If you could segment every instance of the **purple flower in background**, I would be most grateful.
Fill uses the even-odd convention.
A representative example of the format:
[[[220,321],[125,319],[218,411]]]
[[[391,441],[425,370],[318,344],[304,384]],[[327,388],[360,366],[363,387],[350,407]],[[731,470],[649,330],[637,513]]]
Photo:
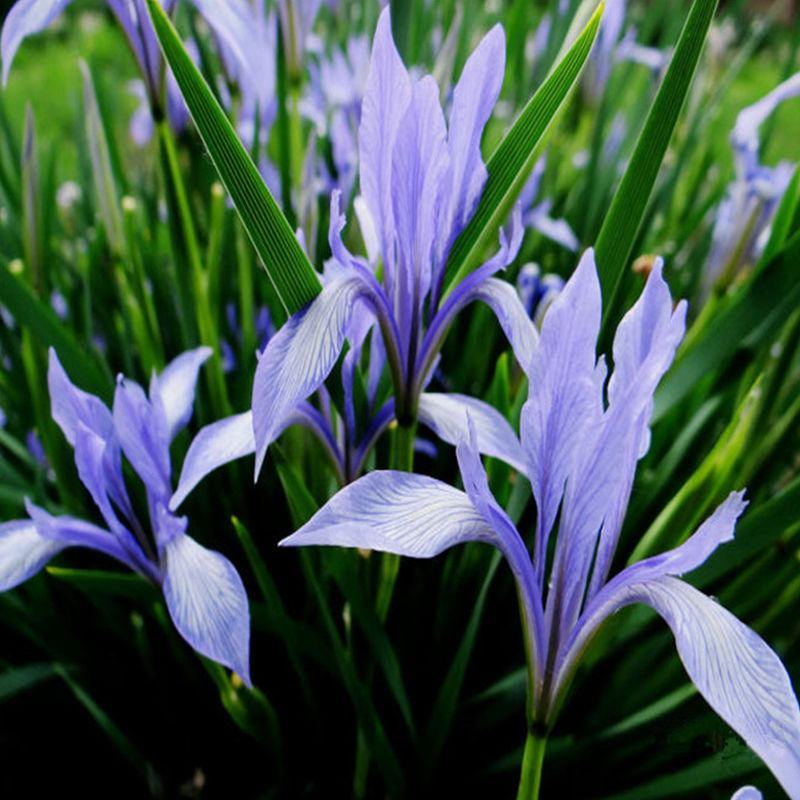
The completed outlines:
[[[107,525],[107,529],[69,516],[54,516],[27,501],[28,518],[0,524],[0,591],[11,589],[38,572],[53,557],[67,547],[88,547],[113,557],[161,587],[171,617],[180,635],[198,652],[235,670],[249,686],[249,612],[244,586],[234,566],[221,554],[208,550],[187,535],[187,518],[174,516],[167,508],[171,493],[170,443],[191,417],[198,371],[212,351],[202,347],[175,358],[159,376],[153,375],[148,394],[137,384],[119,377],[111,411],[96,397],[74,387],[51,348],[48,377],[52,414],[75,453],[75,462],[81,479]],[[122,466],[123,454],[145,486],[152,539],[146,532],[127,491]]]
[[[145,0],[107,0],[107,4],[119,22],[139,66],[144,85],[144,93],[151,115],[162,108],[161,89],[164,66],[162,55],[146,7]],[[71,2],[71,0],[18,0],[7,14],[0,35],[0,57],[2,61],[2,81],[6,85],[13,60],[24,39],[47,28]],[[257,29],[249,18],[246,24],[242,24],[243,10],[249,8],[245,0],[190,0],[211,28],[222,49],[226,48],[235,53],[240,64],[246,63],[245,53],[249,53],[250,38],[254,38]],[[170,73],[167,83],[167,117],[181,129],[188,119],[188,111]],[[273,59],[274,47],[257,65],[248,62],[248,67],[260,69],[251,80],[263,81],[266,86],[265,92],[269,97],[273,94],[265,67],[274,72]],[[137,142],[146,141],[151,134],[152,118],[147,122],[140,110],[134,115],[131,132]],[[169,14],[176,5],[175,0],[160,0]],[[260,41],[256,50],[263,47]]]
[[[521,300],[529,316],[540,330],[545,314],[564,287],[564,281],[560,276],[553,274],[542,275],[539,266],[534,263],[529,263],[522,266],[517,279],[517,290]]]
[[[107,0],[107,4],[119,21],[141,70],[152,103],[158,97],[162,67],[161,54],[143,0]],[[5,19],[0,37],[0,54],[2,58],[2,78],[5,86],[14,57],[19,47],[26,38],[47,28],[71,2],[71,0],[18,0],[11,9]],[[164,0],[162,4],[168,12],[175,6],[175,0]]]
[[[290,71],[296,75],[301,72],[313,25],[319,11],[325,0],[278,0],[278,8]],[[333,0],[327,0],[328,5],[334,5]]]
[[[31,429],[26,435],[26,448],[36,464],[43,469],[48,470],[49,466],[43,444],[38,434],[35,430]]]
[[[529,396],[521,418],[521,442],[537,508],[533,553],[491,493],[475,442],[474,426],[457,447],[464,492],[429,477],[391,471],[375,471],[340,491],[305,526],[281,543],[285,545],[335,545],[373,549],[415,557],[431,557],[460,542],[477,541],[492,544],[503,553],[514,575],[524,619],[532,725],[549,731],[580,659],[602,622],[624,606],[642,602],[657,611],[671,628],[680,657],[690,677],[710,705],[766,763],[792,798],[800,798],[800,710],[783,664],[762,639],[721,606],[678,577],[700,566],[719,544],[732,539],[735,523],[746,505],[741,492],[732,493],[686,542],[673,550],[638,562],[608,578],[639,460],[648,451],[654,390],[673,358],[685,328],[686,302],[674,306],[657,262],[638,301],[619,324],[613,344],[614,371],[608,380],[604,360],[595,356],[601,318],[601,293],[592,251],[588,251],[547,314],[530,365]],[[546,571],[546,555],[558,520],[552,568]]]
[[[370,53],[369,40],[364,36],[353,36],[348,40],[346,51],[335,49],[329,58],[323,56],[309,64],[309,80],[306,95],[301,103],[301,112],[314,123],[319,135],[327,135],[331,143],[331,153],[336,175],[335,181],[325,181],[324,185],[327,192],[337,188],[347,205],[352,193],[358,167],[358,129],[360,124],[361,106],[369,73]],[[326,168],[322,161],[318,168],[324,174]]]
[[[627,0],[607,0],[597,39],[597,43],[590,56],[590,68],[587,73],[589,95],[596,101],[602,96],[611,74],[614,64],[623,61],[630,61],[647,67],[657,76],[666,65],[669,59],[669,54],[655,48],[645,46],[636,42],[636,30],[631,26],[622,37],[625,23]]]
[[[561,245],[572,252],[577,252],[580,245],[578,239],[567,221],[560,218],[556,219],[550,216],[552,202],[546,199],[535,203],[546,167],[546,156],[543,155],[535,164],[530,176],[520,195],[519,201],[523,214],[522,221],[525,228],[533,228],[549,239]]]
[[[744,266],[758,257],[780,201],[788,186],[796,166],[784,160],[773,167],[761,165],[759,155],[760,145],[759,128],[784,100],[800,96],[800,72],[785,81],[756,103],[743,109],[738,116],[730,138],[734,153],[735,177],[717,211],[712,236],[712,245],[703,279],[704,294],[708,295],[719,280],[726,286]]]
[[[486,36],[469,59],[455,89],[448,127],[439,104],[437,86],[429,76],[413,83],[392,41],[389,14],[385,9],[378,24],[362,111],[359,141],[362,198],[356,205],[371,261],[349,254],[340,237],[345,221],[339,210],[340,194],[332,194],[330,241],[333,257],[326,266],[323,291],[307,308],[293,316],[269,341],[256,367],[252,411],[204,428],[190,448],[173,505],[173,509],[202,477],[226,462],[255,452],[259,471],[269,445],[301,414],[307,423],[315,408],[305,401],[321,389],[347,341],[349,346],[342,368],[348,441],[356,447],[369,446],[394,418],[406,425],[418,418],[444,441],[454,444],[464,435],[467,409],[474,418],[480,451],[503,459],[513,466],[521,466],[521,450],[512,429],[500,414],[485,404],[465,396],[425,392],[448,328],[461,309],[479,299],[494,311],[522,366],[528,366],[538,334],[511,284],[492,276],[515,258],[521,233],[519,224],[510,240],[503,234],[499,253],[459,284],[441,304],[445,262],[451,245],[474,211],[487,176],[480,152],[481,133],[499,93],[504,73],[504,37],[499,25]],[[370,422],[361,433],[357,429],[352,380],[367,346],[369,355],[367,395]],[[376,389],[387,362],[393,379],[394,397],[379,405]],[[346,481],[361,470],[363,451],[342,470]],[[376,259],[382,259],[382,282],[375,276]]]
[[[134,143],[141,147],[145,146],[152,139],[154,131],[154,121],[146,84],[140,80],[134,80],[128,83],[129,92],[140,101],[130,120],[129,131]],[[176,133],[181,134],[185,129],[189,120],[189,113],[177,83],[171,70],[168,70],[166,79],[167,115],[171,129]],[[193,39],[184,40],[184,46],[195,64],[199,64],[200,58],[199,50]]]
[[[69,315],[69,306],[66,299],[62,293],[54,289],[50,296],[50,301],[51,307],[58,318],[63,321],[67,319]]]

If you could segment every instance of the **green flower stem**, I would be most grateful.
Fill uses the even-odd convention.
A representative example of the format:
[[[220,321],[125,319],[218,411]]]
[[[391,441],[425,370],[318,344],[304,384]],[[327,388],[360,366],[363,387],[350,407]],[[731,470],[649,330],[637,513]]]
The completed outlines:
[[[546,736],[540,735],[533,730],[529,730],[524,749],[519,786],[516,800],[538,800],[540,791],[542,770],[546,745]]]

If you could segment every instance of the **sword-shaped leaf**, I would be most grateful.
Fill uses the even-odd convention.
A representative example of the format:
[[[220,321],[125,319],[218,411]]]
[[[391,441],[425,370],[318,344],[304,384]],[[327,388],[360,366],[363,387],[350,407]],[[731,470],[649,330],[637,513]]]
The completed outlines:
[[[571,90],[576,83],[593,44],[600,22],[604,6],[602,1],[585,27],[562,59],[527,103],[513,125],[493,153],[487,164],[488,177],[478,206],[469,223],[456,240],[450,253],[446,270],[446,283],[451,289],[480,264],[481,257],[489,245],[496,240],[499,229],[506,220],[535,163],[542,140],[568,98]]]
[[[696,69],[718,0],[695,0],[680,35],[675,53],[649,113],[625,172],[600,230],[595,247],[595,254],[603,295],[605,308],[601,346],[605,343],[620,314],[620,305],[625,300],[626,277],[634,277],[626,271],[662,161]]]
[[[286,218],[275,201],[225,113],[185,49],[171,21],[157,0],[146,0],[157,36],[167,61],[172,69],[200,136],[222,181],[230,195],[246,230],[282,303],[290,314],[295,313],[312,300],[322,290],[317,275],[298,242]]]

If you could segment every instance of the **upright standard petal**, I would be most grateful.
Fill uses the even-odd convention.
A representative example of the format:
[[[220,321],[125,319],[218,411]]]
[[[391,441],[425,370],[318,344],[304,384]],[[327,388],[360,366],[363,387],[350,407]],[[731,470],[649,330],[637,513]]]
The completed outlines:
[[[32,520],[17,520],[0,524],[0,591],[6,591],[22,583],[42,569],[46,563],[66,546],[61,542],[43,537]]]
[[[197,380],[200,368],[211,355],[213,351],[207,347],[201,347],[181,354],[167,365],[160,375],[152,375],[149,394],[152,405],[162,408],[165,418],[169,441],[188,423],[192,414]]]
[[[588,587],[590,597],[603,584],[611,562],[629,498],[637,461],[646,441],[646,429],[657,384],[670,365],[684,332],[686,305],[680,302],[673,312],[669,294],[658,270],[651,274],[645,290],[632,310],[621,335],[631,348],[619,347],[624,372],[609,382],[610,405],[581,445],[573,473],[567,483],[553,572],[562,589],[560,601],[564,631],[568,630],[577,619]],[[590,570],[594,574],[589,585]]]
[[[169,453],[169,440],[166,417],[154,411],[143,390],[139,385],[120,376],[114,396],[113,415],[115,430],[125,455],[147,488],[157,498],[166,502],[171,493],[171,473]]]
[[[70,380],[59,360],[55,350],[50,347],[48,369],[48,386],[51,403],[51,412],[54,420],[60,427],[69,443],[74,447],[80,428],[84,427],[104,440],[108,440],[112,436],[113,424],[111,412],[100,399],[76,387]]]
[[[381,13],[375,33],[359,129],[359,160],[361,189],[378,233],[385,259],[390,258],[390,250],[394,235],[394,227],[391,190],[392,168],[392,154],[401,121],[411,100],[411,80],[393,41],[389,7]],[[384,263],[385,269],[391,270],[394,263]]]
[[[537,521],[534,558],[541,583],[549,534],[555,521],[568,477],[575,465],[578,447],[585,441],[587,426],[596,424],[598,408],[602,410],[602,388],[595,384],[596,355],[595,351],[601,316],[601,295],[592,250],[587,250],[564,289],[550,307],[544,319],[539,342],[529,366],[529,397],[523,408],[520,425],[522,443],[527,459],[527,470],[537,507]]]
[[[452,445],[456,445],[462,440],[468,438],[467,413],[475,428],[477,449],[481,453],[501,459],[520,472],[525,472],[524,454],[516,434],[506,419],[493,407],[477,399],[465,395],[449,393],[423,393],[420,397],[418,409],[419,420],[436,434],[442,440]]]
[[[180,533],[165,545],[163,553],[164,574],[163,591],[170,615],[181,636],[199,653],[232,669],[250,687],[249,654],[250,621],[247,597],[241,578],[233,565],[221,554],[204,548],[188,536]]]
[[[24,39],[47,28],[66,7],[70,4],[71,0],[18,0],[7,14],[0,35],[0,57],[2,61],[2,82],[5,87],[13,60],[18,49]]]
[[[649,424],[653,408],[653,394],[659,381],[671,364],[685,331],[686,302],[682,301],[674,307],[669,289],[662,275],[662,261],[658,259],[639,298],[619,324],[613,343],[614,369],[608,384],[609,410],[604,424],[614,427],[614,419],[620,418],[619,425],[623,432],[614,435],[618,446],[616,455],[598,440],[598,451],[605,460],[606,467],[598,465],[594,479],[587,472],[586,481],[597,480],[601,472],[617,459],[619,479],[612,490],[606,483],[606,505],[589,592],[593,595],[607,578],[631,493],[637,462],[648,450],[650,438]]]
[[[411,101],[400,125],[392,157],[392,198],[398,256],[396,313],[400,330],[416,336],[414,318],[421,322],[422,304],[430,286],[433,266],[435,236],[440,226],[438,217],[444,179],[448,168],[449,158],[446,143],[445,121],[439,102],[439,89],[431,76],[426,76],[413,86]]]
[[[322,384],[339,357],[354,307],[357,302],[370,296],[370,289],[361,274],[341,275],[324,287],[322,292],[307,308],[291,317],[281,329],[268,343],[256,369],[253,391],[253,423],[256,446],[256,476],[260,470],[269,445],[285,427],[286,421],[299,403],[310,395]]]
[[[497,545],[497,537],[464,493],[435,479],[410,473],[378,470],[370,473],[341,490],[299,530],[279,543],[283,546],[331,545],[371,549],[417,558],[430,558],[457,544],[469,541],[481,541]]]
[[[449,191],[441,228],[439,259],[444,258],[453,242],[474,212],[488,175],[481,154],[481,141],[484,128],[498,99],[505,74],[505,35],[499,23],[489,31],[468,59],[453,93],[453,99],[449,117],[448,144],[450,163],[448,183]]]

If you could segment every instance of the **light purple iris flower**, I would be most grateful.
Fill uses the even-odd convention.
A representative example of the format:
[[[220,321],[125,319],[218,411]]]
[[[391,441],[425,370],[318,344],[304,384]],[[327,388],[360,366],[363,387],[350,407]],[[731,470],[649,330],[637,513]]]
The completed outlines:
[[[246,112],[251,111],[257,102],[265,114],[274,93],[274,46],[267,47],[261,35],[263,26],[257,11],[244,0],[191,0],[192,4],[203,17],[215,36],[222,50],[233,54],[237,78],[242,86]],[[145,0],[107,0],[107,4],[119,21],[139,66],[143,81],[144,95],[148,108],[133,115],[131,134],[137,142],[147,141],[152,133],[152,116],[162,114],[161,91],[164,66],[160,48],[147,11]],[[5,86],[17,50],[26,38],[47,28],[71,2],[71,0],[18,0],[6,16],[0,36],[0,57],[2,61],[2,79]],[[188,111],[169,70],[166,97],[166,113],[175,130],[180,131],[188,119]],[[160,0],[169,14],[176,5],[175,0]],[[256,6],[263,7],[263,3],[257,2]],[[146,118],[148,110],[151,118]]]
[[[255,452],[258,473],[268,447],[305,407],[304,401],[320,389],[336,363],[347,340],[349,348],[342,370],[351,377],[369,340],[371,398],[385,363],[390,366],[395,396],[371,415],[382,431],[394,418],[404,424],[419,419],[445,441],[455,444],[464,432],[466,409],[474,416],[480,450],[520,466],[520,447],[509,425],[498,412],[470,397],[425,393],[450,323],[465,306],[480,299],[494,311],[522,367],[529,365],[538,334],[511,284],[492,276],[516,257],[522,226],[515,223],[512,236],[502,235],[499,252],[441,300],[446,260],[452,243],[473,214],[487,176],[480,150],[480,136],[500,91],[504,70],[504,35],[498,25],[483,40],[467,62],[453,97],[448,127],[439,103],[437,87],[430,75],[413,83],[393,43],[388,9],[382,13],[375,36],[359,134],[361,187],[360,222],[371,252],[382,260],[382,282],[375,273],[376,264],[348,253],[340,237],[345,221],[339,209],[340,194],[332,194],[330,240],[333,257],[326,267],[323,292],[306,308],[293,316],[269,342],[255,370],[252,411],[214,424],[197,435],[203,444],[190,449],[184,470],[172,508],[207,473],[228,461]],[[351,398],[347,398],[347,417],[355,417]],[[345,377],[345,393],[352,378]]]
[[[783,160],[773,167],[763,166],[760,161],[760,127],[781,103],[800,94],[800,72],[785,81],[753,105],[747,107],[739,113],[731,137],[734,155],[735,177],[717,211],[712,236],[712,245],[703,279],[704,294],[708,295],[716,282],[722,278],[729,280],[745,265],[757,258],[778,206],[794,173],[795,165]]]
[[[309,43],[312,28],[321,7],[325,4],[334,5],[333,0],[278,0],[278,8],[290,71],[295,75],[300,73],[305,59],[306,50]]]
[[[678,577],[700,566],[721,543],[732,539],[735,522],[746,506],[742,492],[732,493],[683,545],[634,564],[608,578],[631,491],[637,462],[647,452],[654,390],[672,361],[685,329],[686,302],[675,307],[657,262],[638,301],[619,324],[613,344],[614,371],[608,380],[604,360],[595,357],[601,318],[601,293],[592,251],[588,251],[548,312],[530,364],[529,396],[521,418],[521,442],[537,508],[533,553],[491,493],[475,442],[474,431],[457,446],[464,492],[429,477],[393,471],[374,471],[337,493],[305,526],[281,543],[285,545],[334,545],[372,549],[415,557],[430,558],[456,544],[472,540],[492,544],[502,552],[514,574],[523,615],[532,725],[546,731],[552,726],[579,660],[604,620],[626,605],[642,602],[657,611],[671,628],[680,657],[690,677],[710,705],[765,762],[792,798],[800,798],[800,710],[784,666],[764,641],[721,606]],[[545,561],[558,519],[552,568],[546,571]]]
[[[346,205],[349,201],[355,182],[358,166],[358,147],[357,143],[362,101],[366,89],[370,60],[369,40],[364,36],[353,36],[348,40],[346,51],[335,49],[330,57],[323,57],[309,64],[309,79],[306,94],[301,103],[301,112],[316,125],[318,135],[327,135],[330,141],[333,164],[336,171],[335,181],[328,178],[326,165],[321,159],[318,169],[328,180],[321,182],[327,192],[338,189]]]
[[[76,465],[81,479],[105,521],[107,529],[69,516],[53,516],[28,501],[29,518],[0,524],[0,592],[13,588],[41,570],[51,558],[68,547],[87,547],[109,555],[161,587],[171,617],[179,633],[196,651],[236,671],[249,686],[249,612],[245,589],[235,567],[221,554],[205,548],[187,535],[187,518],[174,516],[167,508],[171,493],[170,443],[191,417],[198,371],[212,351],[201,348],[181,354],[151,381],[148,395],[138,384],[119,377],[111,411],[96,397],[74,387],[51,348],[48,377],[52,415],[74,449]],[[122,454],[145,485],[152,541],[139,519],[124,483]]]
[[[152,103],[158,97],[162,67],[160,50],[143,0],[107,0],[107,4],[119,21],[141,70]],[[2,59],[2,79],[5,86],[15,54],[24,39],[46,29],[73,0],[18,0],[6,16],[0,36],[0,55]],[[163,0],[162,4],[168,12],[175,6],[175,0]]]
[[[552,201],[546,199],[539,202],[535,202],[546,167],[546,158],[544,154],[536,163],[527,182],[520,195],[519,202],[523,212],[522,223],[527,228],[533,228],[549,239],[561,245],[572,252],[577,252],[580,245],[577,237],[568,222],[564,219],[550,216]]]
[[[590,56],[590,69],[586,72],[590,96],[596,101],[601,98],[610,77],[614,64],[623,61],[629,61],[643,65],[652,71],[657,76],[666,65],[670,56],[663,51],[636,43],[636,28],[629,28],[621,39],[625,22],[627,0],[607,0],[597,39],[597,43]]]

